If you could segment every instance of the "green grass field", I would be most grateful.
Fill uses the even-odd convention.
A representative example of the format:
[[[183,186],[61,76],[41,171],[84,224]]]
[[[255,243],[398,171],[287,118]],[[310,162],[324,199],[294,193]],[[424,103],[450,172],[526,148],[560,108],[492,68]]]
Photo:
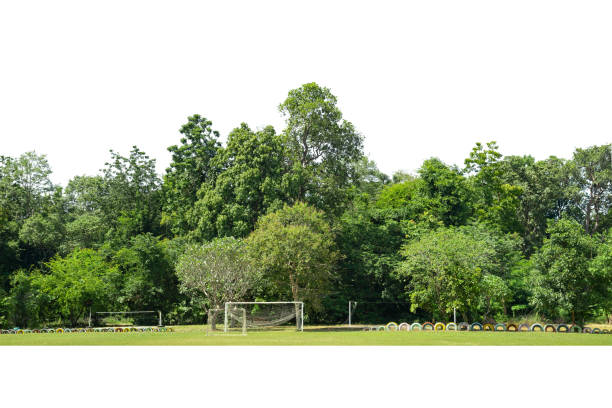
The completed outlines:
[[[206,336],[205,326],[176,326],[172,333],[89,333],[0,335],[0,345],[37,345],[41,346],[62,345],[97,346],[143,346],[147,345],[156,346],[172,345],[176,346],[205,345],[217,346],[221,345],[294,346],[318,346],[350,345],[359,346],[371,345],[384,346],[418,345],[485,346],[568,346],[573,345],[590,346],[603,345],[612,346],[612,334],[594,334],[491,332],[381,332],[359,331],[332,331],[327,328],[307,328],[301,333],[292,330],[280,331],[249,332],[247,336],[233,335]]]

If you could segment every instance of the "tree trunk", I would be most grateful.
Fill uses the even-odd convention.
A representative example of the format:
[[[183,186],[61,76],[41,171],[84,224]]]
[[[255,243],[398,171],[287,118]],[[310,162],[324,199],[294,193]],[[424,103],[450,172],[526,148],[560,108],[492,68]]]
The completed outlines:
[[[210,327],[211,330],[214,331],[216,330],[216,320],[217,310],[213,310],[211,316],[212,323],[210,320],[208,323]]]

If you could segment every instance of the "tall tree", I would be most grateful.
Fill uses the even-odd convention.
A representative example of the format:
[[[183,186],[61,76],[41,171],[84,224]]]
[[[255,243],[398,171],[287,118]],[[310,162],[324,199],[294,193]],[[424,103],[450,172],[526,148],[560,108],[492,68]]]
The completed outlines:
[[[337,99],[328,88],[321,87],[315,83],[309,83],[290,91],[287,98],[279,107],[280,112],[286,117],[287,126],[284,132],[288,150],[288,166],[290,170],[285,180],[294,201],[302,201],[333,214],[339,214],[345,205],[351,181],[355,179],[355,162],[363,156],[363,137],[356,132],[352,123],[345,120],[337,105]]]
[[[494,141],[487,143],[486,148],[478,142],[465,162],[465,171],[469,175],[475,194],[474,206],[476,215],[481,222],[486,222],[504,232],[517,232],[521,230],[517,218],[517,210],[520,200],[521,188],[504,182],[502,168],[500,161],[502,155],[498,151],[498,145]]]
[[[500,163],[502,171],[501,176],[504,183],[521,187],[520,201],[517,211],[517,219],[521,226],[520,233],[524,240],[526,254],[531,253],[540,246],[545,235],[548,219],[558,220],[564,215],[573,213],[571,205],[577,191],[572,185],[570,175],[570,168],[567,160],[557,158],[553,156],[541,161],[536,161],[532,156],[507,156]]]
[[[105,222],[110,228],[110,239],[123,243],[128,242],[131,236],[147,232],[160,233],[161,199],[161,190],[160,181],[155,168],[155,159],[152,159],[134,145],[129,156],[125,157],[111,150],[111,159],[103,170],[102,213]]]
[[[233,130],[228,137],[227,146],[218,154],[219,161],[223,163],[223,169],[214,180],[205,181],[198,193],[200,199],[196,202],[194,211],[198,220],[194,236],[207,240],[217,236],[225,236],[244,237],[252,231],[258,218],[270,210],[280,209],[287,198],[282,185],[285,149],[282,140],[270,125],[259,131],[252,131],[244,122],[240,127]]]
[[[174,234],[183,235],[194,229],[196,221],[193,212],[194,205],[197,200],[197,192],[205,181],[213,184],[220,169],[214,159],[218,154],[221,147],[218,141],[219,133],[212,129],[212,122],[199,114],[188,117],[188,122],[181,127],[180,132],[185,136],[180,139],[181,145],[174,145],[167,148],[172,154],[172,160],[164,178],[164,200],[162,223],[169,225]]]
[[[576,182],[583,192],[580,200],[578,204],[583,213],[584,225],[586,232],[591,235],[599,231],[603,220],[607,215],[612,204],[612,144],[588,147],[584,149],[578,148],[574,153],[573,160],[574,166],[574,173]]]

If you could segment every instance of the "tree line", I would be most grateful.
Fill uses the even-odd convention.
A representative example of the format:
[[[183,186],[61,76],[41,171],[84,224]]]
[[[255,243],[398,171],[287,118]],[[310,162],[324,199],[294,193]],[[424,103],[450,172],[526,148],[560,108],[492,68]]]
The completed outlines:
[[[495,142],[479,143],[468,153],[463,166],[449,165],[434,157],[423,162],[416,173],[383,174],[363,152],[363,137],[338,109],[336,97],[328,89],[311,82],[291,91],[278,108],[287,125],[279,134],[272,126],[252,130],[245,122],[230,132],[224,145],[209,118],[193,114],[180,129],[181,139],[168,149],[173,159],[162,177],[155,172],[155,160],[135,146],[126,157],[111,150],[109,160],[96,176],[74,176],[64,188],[50,182],[51,169],[45,156],[29,151],[17,157],[0,156],[0,326],[35,327],[54,324],[79,325],[90,311],[129,310],[162,310],[167,323],[203,323],[208,310],[231,300],[305,300],[307,323],[343,323],[349,299],[376,305],[367,318],[386,322],[402,304],[402,318],[448,320],[455,309],[464,320],[503,321],[530,314],[552,321],[606,320],[612,312],[612,145],[577,148],[570,160],[554,157],[536,161],[532,156],[503,156]]]

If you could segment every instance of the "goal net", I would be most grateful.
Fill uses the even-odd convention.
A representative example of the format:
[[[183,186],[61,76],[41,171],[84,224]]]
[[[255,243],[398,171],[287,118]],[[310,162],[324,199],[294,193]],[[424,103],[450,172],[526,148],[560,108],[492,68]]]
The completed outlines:
[[[238,307],[233,307],[228,310],[226,315],[226,309],[209,309],[206,330],[207,335],[233,334],[242,335],[247,335],[246,314],[246,309]]]
[[[161,311],[121,311],[119,312],[97,312],[92,316],[90,326],[100,327],[111,326],[117,327],[130,326],[140,327],[151,326],[162,326],[162,315]]]
[[[233,309],[244,309],[246,326],[248,330],[266,329],[288,327],[295,326],[297,331],[303,331],[304,306],[304,302],[227,302],[225,305],[225,324],[229,325],[234,314]]]

